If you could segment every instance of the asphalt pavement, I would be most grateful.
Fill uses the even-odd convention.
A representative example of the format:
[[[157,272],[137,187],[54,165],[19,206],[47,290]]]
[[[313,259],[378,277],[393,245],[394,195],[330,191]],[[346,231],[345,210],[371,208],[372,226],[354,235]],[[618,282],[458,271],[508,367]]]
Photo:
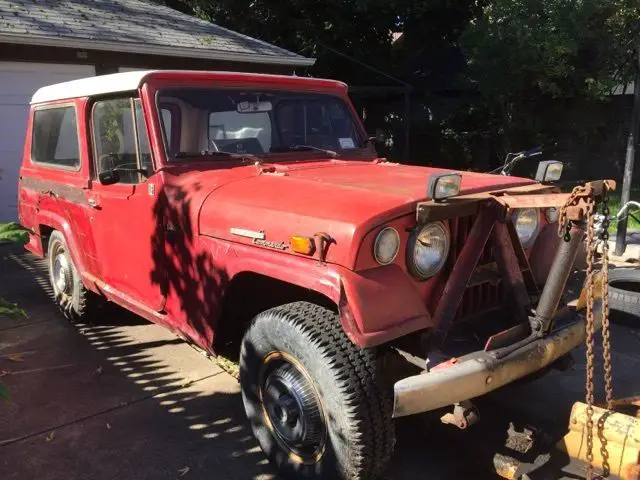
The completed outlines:
[[[27,309],[28,318],[11,319],[0,316],[0,381],[9,389],[11,400],[0,404],[0,478],[4,480],[47,479],[137,480],[146,479],[277,479],[257,445],[245,419],[236,379],[165,329],[115,307],[96,326],[71,325],[60,316],[49,299],[50,292],[45,264],[16,246],[2,245],[0,249],[0,296]],[[481,422],[465,433],[422,417],[411,417],[398,422],[396,454],[386,480],[423,479],[496,478],[489,473],[494,449],[503,441],[508,423],[541,425],[550,430],[563,431],[572,403],[584,396],[584,364],[582,353],[577,351],[575,364],[567,372],[552,372],[538,380],[510,386],[479,401]],[[640,327],[615,325],[612,333],[616,396],[640,395]]]

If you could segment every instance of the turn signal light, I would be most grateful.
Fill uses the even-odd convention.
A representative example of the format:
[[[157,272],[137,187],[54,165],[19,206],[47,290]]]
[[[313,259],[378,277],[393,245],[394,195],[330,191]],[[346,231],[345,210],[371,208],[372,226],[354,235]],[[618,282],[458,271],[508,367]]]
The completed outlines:
[[[313,238],[301,236],[291,236],[291,247],[294,252],[303,254],[308,255],[312,255],[315,251],[315,246]]]

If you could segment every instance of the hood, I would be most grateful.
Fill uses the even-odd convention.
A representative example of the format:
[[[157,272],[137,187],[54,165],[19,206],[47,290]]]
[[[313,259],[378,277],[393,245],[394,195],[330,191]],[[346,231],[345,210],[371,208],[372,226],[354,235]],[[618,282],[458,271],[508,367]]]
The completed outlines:
[[[344,264],[345,259],[337,251],[347,251],[371,229],[390,219],[413,212],[418,201],[425,200],[428,181],[431,174],[452,172],[450,170],[386,163],[334,161],[297,164],[280,164],[263,166],[261,172],[255,167],[241,167],[247,173],[234,172],[234,181],[220,183],[220,170],[216,173],[211,192],[204,201],[199,216],[200,234],[249,243],[252,239],[232,234],[230,229],[242,229],[265,233],[265,241],[287,243],[292,235],[312,236],[319,232],[327,233],[334,239],[336,248],[331,248],[328,261]],[[531,179],[459,171],[462,176],[461,195],[496,190],[534,183]],[[203,172],[207,177],[215,172]]]

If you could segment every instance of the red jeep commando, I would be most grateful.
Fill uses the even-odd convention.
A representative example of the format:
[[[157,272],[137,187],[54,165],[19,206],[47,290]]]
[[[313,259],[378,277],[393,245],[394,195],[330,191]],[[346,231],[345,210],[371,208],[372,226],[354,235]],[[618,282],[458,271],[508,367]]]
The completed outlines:
[[[146,71],[94,77],[41,88],[33,97],[19,182],[19,222],[30,231],[28,250],[47,259],[56,302],[68,318],[87,322],[106,299],[168,328],[212,355],[238,331],[242,336],[239,358],[242,399],[254,433],[267,456],[285,478],[369,479],[381,475],[395,448],[393,418],[456,406],[464,422],[468,400],[547,367],[562,359],[584,339],[584,313],[559,303],[583,236],[564,242],[557,236],[559,207],[568,199],[547,181],[559,178],[561,165],[543,161],[539,180],[402,165],[377,157],[348,98],[346,85],[336,81],[286,76],[218,72]]]

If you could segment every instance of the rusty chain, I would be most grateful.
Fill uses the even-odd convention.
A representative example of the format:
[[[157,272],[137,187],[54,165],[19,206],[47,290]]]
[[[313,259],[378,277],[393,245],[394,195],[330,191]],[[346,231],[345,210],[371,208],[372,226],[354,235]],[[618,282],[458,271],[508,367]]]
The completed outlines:
[[[593,283],[594,242],[593,215],[594,205],[593,198],[589,197],[585,211],[587,218],[587,255],[586,284],[587,288],[586,337],[586,386],[587,420],[586,424],[587,432],[587,446],[586,457],[588,462],[587,479],[591,480],[593,476],[593,428],[594,380],[593,382],[595,357],[594,350],[594,332],[593,301]]]
[[[597,200],[594,194],[593,187],[589,184],[575,187],[566,203],[561,209],[559,219],[559,233],[566,242],[570,240],[571,220],[586,219],[587,246],[587,265],[585,282],[587,290],[585,337],[586,349],[586,409],[587,421],[586,458],[588,463],[587,474],[587,480],[593,480],[593,420],[595,400],[594,396],[595,344],[595,325],[593,309],[594,305],[594,264],[596,247],[593,217],[597,209]],[[603,181],[601,202],[603,207],[604,218],[601,239],[603,244],[602,265],[602,333],[606,405],[608,410],[613,409],[612,366],[611,361],[608,284],[608,231],[609,223],[608,192],[609,186]],[[610,471],[608,460],[607,442],[602,435],[600,452],[603,460],[603,476],[608,478]],[[604,426],[599,424],[599,431]]]
[[[601,237],[603,243],[602,266],[602,277],[603,289],[602,293],[603,305],[602,333],[603,341],[604,374],[605,380],[606,406],[607,410],[613,410],[613,393],[612,370],[610,339],[609,304],[608,278],[609,258],[609,243],[608,245],[609,235],[608,233],[609,223],[608,191],[605,185],[602,201],[604,219],[603,224],[603,231]]]
[[[604,369],[605,391],[606,407],[610,412],[613,408],[613,398],[612,371],[610,341],[609,304],[608,279],[609,234],[608,233],[609,224],[608,191],[606,185],[603,190],[602,205],[602,212],[604,216],[603,229],[601,236],[602,242],[602,300],[603,304],[602,317],[602,337]],[[601,454],[603,461],[603,476],[608,477],[610,472],[609,457],[607,446],[607,442],[603,434],[601,436]],[[606,416],[601,417],[602,424],[598,423],[599,431],[603,430],[605,420]]]

